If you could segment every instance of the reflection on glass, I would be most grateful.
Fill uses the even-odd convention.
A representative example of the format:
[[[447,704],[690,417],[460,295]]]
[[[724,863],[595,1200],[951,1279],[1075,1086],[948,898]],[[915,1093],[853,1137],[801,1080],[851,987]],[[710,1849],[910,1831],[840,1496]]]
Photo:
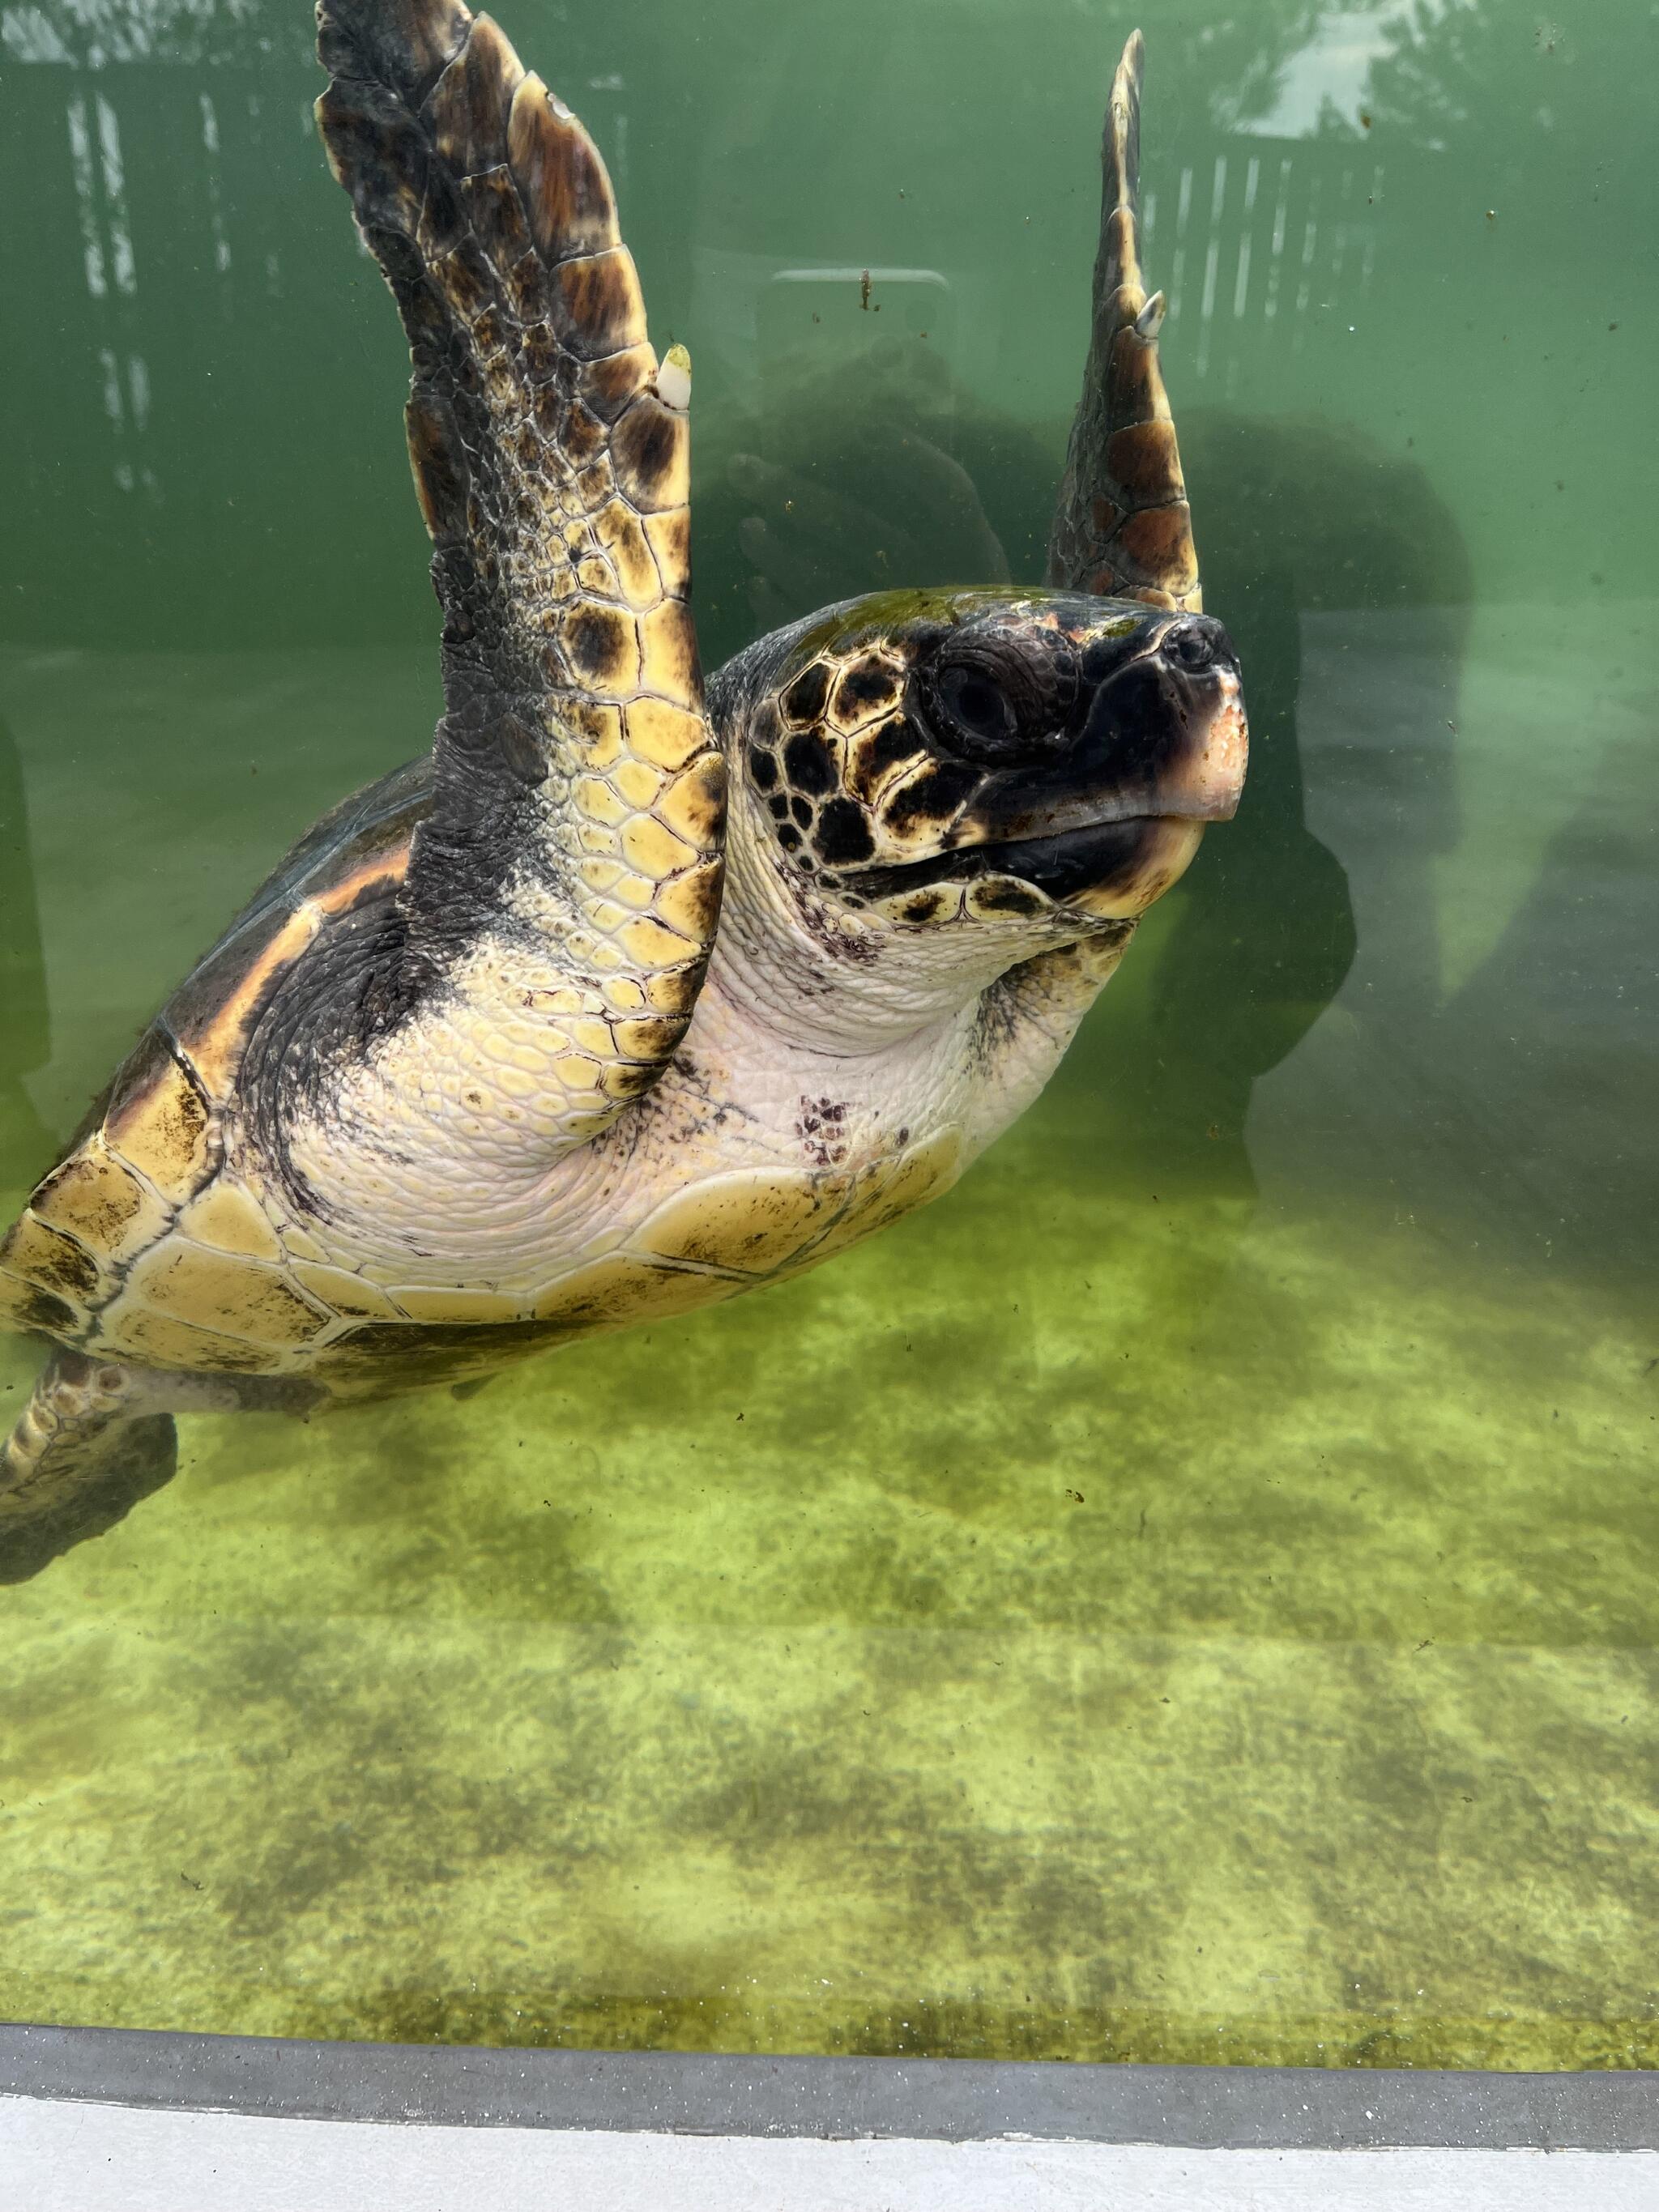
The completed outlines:
[[[3,717],[0,717],[0,1193],[25,1188],[49,1161],[53,1141],[30,1099],[24,1079],[47,1061],[51,1049],[46,982],[22,768],[13,734]]]

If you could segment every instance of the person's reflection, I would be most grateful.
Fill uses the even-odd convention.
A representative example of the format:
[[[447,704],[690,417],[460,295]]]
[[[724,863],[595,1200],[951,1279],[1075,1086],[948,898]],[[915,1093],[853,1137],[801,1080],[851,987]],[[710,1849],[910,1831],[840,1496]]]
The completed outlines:
[[[1303,746],[1304,646],[1318,640],[1324,679],[1353,662],[1353,684],[1323,702],[1343,726],[1322,732],[1323,809],[1360,836],[1369,894],[1391,918],[1382,974],[1363,995],[1366,1007],[1382,1005],[1390,983],[1428,1006],[1437,997],[1438,957],[1425,882],[1433,854],[1455,840],[1457,811],[1449,719],[1470,587],[1468,558],[1453,520],[1419,468],[1351,428],[1322,422],[1198,412],[1180,426],[1209,608],[1226,622],[1241,652],[1250,720],[1252,758],[1242,809],[1146,925],[1144,941],[1068,1057],[1057,1093],[1086,1110],[1101,1170],[1136,1189],[1152,1175],[1218,1195],[1255,1195],[1244,1130],[1254,1083],[1287,1055],[1337,994],[1357,957],[1357,930],[1346,871],[1305,818]],[[700,430],[698,619],[714,662],[770,627],[866,589],[1040,576],[1057,479],[1056,445],[966,398],[924,348],[891,341],[835,373],[773,386],[761,412],[717,417]],[[1381,652],[1395,682],[1376,693]]]
[[[1304,433],[1233,418],[1200,419],[1187,442],[1209,605],[1230,623],[1243,659],[1252,732],[1252,764],[1240,817],[1207,846],[1157,935],[1154,961],[1137,988],[1117,985],[1073,1055],[1066,1080],[1092,1093],[1091,1117],[1117,1170],[1135,1182],[1152,1166],[1243,1195],[1254,1190],[1243,1136],[1252,1082],[1288,1053],[1341,985],[1356,946],[1345,872],[1305,825],[1297,719],[1300,659],[1298,576],[1274,538],[1275,511],[1261,484],[1322,481]],[[890,342],[831,377],[802,376],[782,404],[775,392],[761,417],[733,418],[703,429],[699,621],[716,659],[758,632],[854,592],[896,586],[1036,577],[1041,572],[1057,471],[1049,447],[1018,424],[965,400],[922,348]]]
[[[966,401],[925,338],[884,341],[829,373],[805,368],[775,374],[756,409],[711,409],[698,419],[695,500],[696,608],[700,641],[711,667],[763,633],[842,599],[883,589],[1032,579],[1042,573],[1059,468],[1047,446],[1020,424]]]
[[[46,989],[21,765],[10,729],[0,716],[0,1187],[26,1186],[49,1161],[54,1141],[28,1097],[22,1078],[46,1062],[50,1050]]]
[[[1206,604],[1224,612],[1245,672],[1251,757],[1243,799],[1235,821],[1208,838],[1192,872],[1176,892],[1143,991],[1107,1008],[1097,1033],[1116,1162],[1130,1181],[1150,1173],[1221,1194],[1252,1197],[1255,1191],[1243,1135],[1253,1083],[1285,1057],[1336,994],[1354,957],[1356,938],[1346,875],[1334,854],[1306,828],[1297,719],[1300,653],[1298,612],[1287,573],[1268,567],[1242,575],[1206,560]]]
[[[1351,442],[1318,426],[1201,413],[1182,425],[1183,460],[1200,538],[1206,605],[1224,618],[1241,654],[1250,726],[1250,764],[1241,811],[1224,832],[1210,837],[1161,918],[1155,957],[1139,989],[1108,1006],[1095,1035],[1109,1061],[1114,1156],[1131,1181],[1150,1172],[1220,1194],[1254,1197],[1255,1188],[1243,1134],[1254,1083],[1287,1055],[1340,989],[1358,947],[1346,872],[1307,825],[1298,708],[1302,681],[1302,611],[1326,589],[1363,592],[1374,530],[1342,496],[1352,469],[1334,465]],[[1349,583],[1311,583],[1309,563],[1316,556],[1304,509],[1321,507],[1320,553]]]

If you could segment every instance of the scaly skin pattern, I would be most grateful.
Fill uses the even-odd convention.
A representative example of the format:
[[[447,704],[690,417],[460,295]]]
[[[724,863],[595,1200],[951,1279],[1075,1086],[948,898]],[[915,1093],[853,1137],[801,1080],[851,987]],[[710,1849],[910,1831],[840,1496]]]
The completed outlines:
[[[580,126],[460,0],[322,0],[323,137],[411,341],[409,453],[434,546],[446,704],[430,757],[346,801],[299,844],[167,1006],[0,1247],[0,1319],[57,1346],[0,1459],[0,1580],[20,1578],[117,1520],[173,1467],[172,1409],[237,1404],[293,1409],[477,1376],[537,1348],[687,1310],[813,1267],[945,1190],[1041,1090],[1146,908],[1238,801],[1247,743],[1237,660],[1220,626],[1197,613],[1197,568],[1134,239],[1138,42],[1125,52],[1109,121],[1094,349],[1055,527],[1052,591],[909,591],[848,604],[757,642],[703,690],[688,609],[686,361],[655,359],[603,165]]]
[[[1206,818],[1231,808],[1243,763],[1237,677],[1224,661],[1189,672],[1172,653],[1199,625],[1081,597],[940,592],[854,606],[761,642],[717,679],[714,699],[737,777],[723,927],[689,1031],[653,1090],[580,1146],[544,1156],[532,1070],[514,1068],[511,1027],[462,1049],[449,1001],[413,1010],[398,1036],[420,1111],[367,1119],[351,1079],[330,1091],[290,1049],[296,1025],[337,1001],[351,957],[372,963],[418,825],[396,812],[346,841],[343,860],[287,877],[289,908],[264,911],[261,951],[236,954],[243,976],[261,976],[297,929],[306,945],[264,1000],[245,981],[192,1026],[188,985],[81,1148],[43,1183],[0,1252],[0,1291],[15,1318],[96,1358],[185,1372],[300,1380],[352,1397],[483,1372],[538,1346],[688,1310],[817,1263],[945,1189],[1040,1090],[1145,908],[1186,866]],[[926,718],[940,671],[992,672],[1037,718],[1030,740],[998,738],[986,758],[958,759]],[[1063,690],[1075,733],[1054,749],[1046,683]],[[1029,838],[1069,812],[1093,818],[1057,841]],[[1067,887],[1079,845],[1087,878]]]
[[[532,1146],[483,1161],[439,1118],[388,1141],[329,1105],[314,1120],[337,1132],[342,1173],[319,1172],[314,1150],[301,1154],[306,1182],[240,1090],[210,1087],[227,1054],[191,1054],[171,1027],[95,1132],[42,1185],[0,1254],[0,1293],[15,1316],[98,1358],[209,1375],[303,1378],[331,1394],[355,1397],[480,1373],[545,1344],[683,1311],[816,1265],[944,1190],[1039,1091],[1127,940],[1133,920],[969,907],[969,884],[953,889],[957,927],[902,922],[885,911],[823,906],[776,835],[770,793],[750,786],[732,823],[726,927],[684,1042],[653,1091],[586,1145],[544,1166]],[[808,659],[832,698],[877,659],[902,666],[906,646],[898,639]],[[455,1088],[444,1027],[415,1022],[407,1048],[441,1097]],[[520,1091],[495,1088],[477,1105],[483,1123],[506,1128],[533,1109]],[[774,726],[775,690],[743,722]],[[1120,900],[1133,910],[1161,880],[1155,872]],[[304,962],[286,980],[287,994],[307,997]],[[459,1079],[470,1089],[491,1081],[470,1060]],[[282,1033],[280,994],[264,1018]]]
[[[683,352],[659,370],[605,167],[582,126],[520,63],[498,27],[452,0],[426,0],[410,12],[325,0],[319,49],[334,79],[316,112],[329,159],[395,296],[410,342],[413,376],[406,416],[410,464],[433,544],[447,710],[434,740],[434,807],[417,832],[399,899],[398,976],[378,1035],[354,1034],[329,1078],[340,1124],[419,1149],[435,1115],[486,1164],[504,1147],[546,1158],[592,1136],[647,1087],[684,1032],[718,921],[725,769],[707,724],[690,600],[688,368]],[[467,1107],[467,1094],[516,1096],[526,1110],[506,1127]],[[402,1018],[419,999],[434,1001],[418,1025]]]

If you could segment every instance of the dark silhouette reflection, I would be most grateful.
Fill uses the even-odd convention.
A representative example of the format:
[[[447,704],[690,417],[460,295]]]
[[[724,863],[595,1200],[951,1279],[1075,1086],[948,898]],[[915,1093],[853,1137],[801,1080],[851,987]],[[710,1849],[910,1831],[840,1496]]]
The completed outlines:
[[[1309,618],[1326,618],[1340,641],[1346,616],[1365,618],[1428,605],[1456,665],[1471,584],[1468,556],[1453,520],[1415,465],[1393,458],[1357,432],[1325,422],[1199,412],[1182,423],[1182,451],[1200,538],[1206,605],[1226,621],[1242,654],[1251,727],[1251,765],[1238,817],[1206,841],[1194,867],[1150,927],[1139,986],[1109,994],[1075,1079],[1097,1079],[1116,1158],[1132,1178],[1152,1172],[1243,1197],[1255,1194],[1243,1128],[1254,1082],[1288,1055],[1345,982],[1359,948],[1346,872],[1306,823],[1301,712]],[[1438,960],[1425,879],[1431,854],[1455,844],[1458,827],[1450,730],[1440,717],[1432,740],[1392,722],[1333,751],[1323,766],[1331,781],[1352,787],[1380,821],[1369,860],[1387,866],[1391,930],[1380,977],[1385,999],[1409,989],[1420,1009],[1437,996]]]
[[[760,633],[846,597],[891,587],[1032,579],[1042,574],[1059,469],[1054,453],[1020,423],[969,402],[924,337],[884,341],[830,372],[805,368],[776,376],[756,408],[714,405],[698,416],[693,505],[698,629],[705,662],[714,667]]]
[[[0,717],[0,1186],[24,1185],[49,1162],[54,1139],[36,1112],[23,1084],[24,1076],[45,1065],[51,1050],[45,972],[21,765],[10,728]]]
[[[1300,625],[1291,577],[1282,560],[1239,570],[1206,554],[1206,604],[1224,612],[1245,672],[1252,753],[1243,800],[1235,822],[1209,837],[1190,876],[1170,896],[1176,902],[1143,994],[1106,1006],[1103,1090],[1121,1169],[1131,1177],[1151,1172],[1236,1195],[1255,1195],[1243,1132],[1253,1083],[1286,1056],[1337,993],[1352,963],[1357,942],[1346,873],[1306,825],[1297,712],[1301,669]]]
[[[1238,819],[1207,840],[1194,869],[1146,926],[1143,943],[1068,1060],[1060,1093],[1086,1111],[1102,1170],[1139,1188],[1149,1174],[1248,1199],[1255,1190],[1243,1135],[1253,1084],[1289,1054],[1344,984],[1358,948],[1346,872],[1307,823],[1300,712],[1310,619],[1326,663],[1343,664],[1349,618],[1400,617],[1413,650],[1426,621],[1436,685],[1455,681],[1471,582],[1462,538],[1419,468],[1327,422],[1183,414],[1182,436],[1210,609],[1228,623],[1243,658],[1252,733],[1251,769]],[[895,340],[830,374],[804,374],[753,412],[728,410],[700,424],[698,614],[713,663],[764,629],[839,598],[887,585],[1037,577],[1054,493],[1054,450],[1020,425],[966,400],[922,346]],[[1367,820],[1368,874],[1385,873],[1392,926],[1375,1006],[1409,993],[1420,1012],[1438,998],[1438,959],[1425,875],[1433,854],[1455,843],[1457,814],[1449,714],[1400,714],[1397,701],[1372,726],[1357,701],[1356,725],[1322,763],[1325,780]]]
[[[1659,1182],[1651,1170],[1653,1102],[1659,1091],[1659,1043],[1653,1020],[1653,947],[1659,931],[1655,823],[1659,817],[1659,767],[1650,734],[1632,714],[1602,748],[1590,787],[1549,842],[1533,884],[1488,957],[1442,1008],[1424,1056],[1443,1140],[1461,1170],[1460,1193],[1483,1249],[1516,1252],[1531,1263],[1637,1291],[1650,1311],[1653,1254],[1659,1234]]]

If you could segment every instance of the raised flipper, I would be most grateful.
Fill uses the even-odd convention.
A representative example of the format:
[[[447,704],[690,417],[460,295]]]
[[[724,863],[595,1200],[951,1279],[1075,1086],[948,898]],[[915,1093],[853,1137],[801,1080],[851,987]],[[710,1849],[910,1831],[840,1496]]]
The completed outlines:
[[[1138,29],[1127,40],[1113,79],[1103,127],[1101,232],[1093,276],[1091,343],[1051,532],[1048,580],[1052,586],[1130,599],[1175,610],[1202,611],[1197,560],[1172,416],[1159,366],[1157,340],[1165,307],[1162,293],[1147,296],[1139,254],[1139,102],[1145,46]],[[1025,1065],[1014,1073],[1035,1097],[1123,955],[1136,925],[1117,921],[1076,945],[1039,956],[1008,972],[992,994],[994,1015],[1006,1034],[1020,1039]]]
[[[452,0],[321,0],[318,52],[334,80],[316,110],[328,154],[398,302],[412,349],[413,378],[406,424],[416,485],[434,544],[446,710],[434,739],[433,812],[416,834],[401,896],[400,973],[367,1027],[394,1111],[411,1089],[396,1034],[429,1018],[448,1025],[445,1039],[416,1038],[415,1062],[460,1069],[456,1089],[486,1124],[499,1110],[520,1158],[541,1162],[590,1137],[656,1079],[688,1022],[716,929],[722,865],[724,766],[706,721],[689,596],[689,362],[676,349],[659,368],[603,162],[581,125],[520,62],[495,23]],[[490,1069],[502,1065],[534,1098],[523,1113],[489,1095]],[[376,1122],[374,1100],[358,1097],[359,1118]]]
[[[1128,40],[1114,77],[1103,131],[1102,225],[1094,275],[1091,341],[1050,540],[1048,580],[1051,585],[1194,611],[1202,609],[1198,567],[1173,421],[1159,366],[1157,338],[1165,307],[1162,293],[1147,297],[1139,258],[1138,207],[1139,105],[1144,48],[1138,30]]]
[[[65,1350],[52,1357],[10,1436],[0,1443],[0,1584],[27,1580],[71,1546],[113,1527],[140,1500],[168,1481],[176,1471],[176,1431],[170,1413],[151,1410],[159,1398],[157,1380]]]

